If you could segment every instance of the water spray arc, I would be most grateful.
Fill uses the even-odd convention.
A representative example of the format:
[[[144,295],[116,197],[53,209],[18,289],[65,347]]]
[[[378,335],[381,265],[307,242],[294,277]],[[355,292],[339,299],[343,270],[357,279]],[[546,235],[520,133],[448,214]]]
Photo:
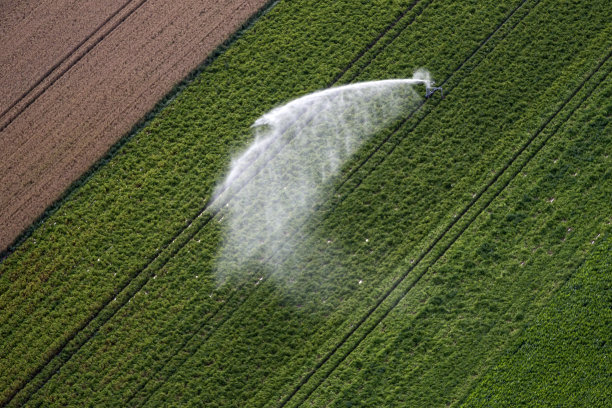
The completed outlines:
[[[312,210],[325,199],[324,188],[337,175],[344,164],[370,137],[388,127],[422,100],[413,85],[425,85],[428,89],[432,83],[429,73],[420,69],[410,78],[364,82],[322,90],[302,97],[272,110],[256,120],[252,127],[255,137],[251,145],[239,156],[233,160],[227,177],[215,191],[213,208],[224,212],[227,226],[217,272],[223,282],[227,276],[253,260],[264,262],[281,249],[290,252],[296,243],[291,242],[296,226],[306,221]],[[274,269],[276,265],[266,265]]]

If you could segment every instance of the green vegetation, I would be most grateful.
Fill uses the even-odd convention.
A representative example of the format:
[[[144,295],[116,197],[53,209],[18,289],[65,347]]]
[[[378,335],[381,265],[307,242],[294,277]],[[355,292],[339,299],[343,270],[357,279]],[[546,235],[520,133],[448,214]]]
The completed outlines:
[[[483,197],[482,204],[476,203],[449,232],[448,240],[416,266],[392,296],[318,371],[295,398],[301,401],[306,400],[316,406],[439,406],[458,403],[480,376],[515,339],[525,325],[532,325],[532,319],[560,285],[572,275],[589,249],[611,226],[607,199],[612,191],[608,153],[612,144],[610,121],[612,88],[609,83],[596,89],[568,119],[543,130],[546,144],[517,159]],[[597,220],[585,219],[584,214],[596,215]]]
[[[536,322],[539,311],[574,273],[610,222],[612,85],[609,80],[612,27],[607,1],[389,1],[381,1],[280,2],[194,81],[0,265],[0,401],[11,405],[220,406],[323,406],[437,406],[462,402],[482,377],[522,335],[522,329]],[[346,167],[326,202],[305,226],[295,225],[302,244],[276,256],[277,275],[255,263],[239,279],[217,289],[213,268],[224,214],[202,213],[215,184],[222,176],[231,155],[249,140],[248,126],[261,114],[283,101],[332,84],[406,76],[425,65],[445,87],[446,99],[430,99],[399,123],[373,138]],[[495,369],[486,376],[483,387],[494,382]]]
[[[609,363],[610,355],[610,336],[612,324],[611,297],[612,276],[611,271],[612,235],[608,234],[595,249],[581,268],[561,289],[521,336],[517,344],[509,348],[501,362],[488,372],[464,405],[468,407],[494,406],[498,407],[533,406],[584,407],[605,406],[612,398],[612,392],[609,387],[612,369]]]
[[[0,335],[9,340],[3,345],[0,385],[2,400],[47,362],[101,310],[106,310],[125,286],[163,263],[164,251],[187,224],[200,213],[226,166],[230,155],[250,137],[249,126],[258,116],[284,100],[326,86],[329,80],[347,66],[356,51],[363,48],[394,19],[399,9],[407,7],[408,1],[394,3],[365,1],[360,4],[341,2],[321,7],[303,2],[279,4],[213,64],[165,110],[137,135],[103,168],[34,233],[15,253],[0,265]],[[341,41],[350,38],[354,48],[345,47]],[[298,76],[292,66],[302,68]]]

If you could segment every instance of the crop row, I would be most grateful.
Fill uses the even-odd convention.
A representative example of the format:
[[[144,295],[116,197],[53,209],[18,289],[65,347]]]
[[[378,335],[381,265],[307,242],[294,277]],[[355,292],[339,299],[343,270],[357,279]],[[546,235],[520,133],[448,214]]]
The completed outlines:
[[[434,112],[418,122],[413,132],[401,134],[396,147],[382,164],[363,174],[368,174],[349,197],[324,218],[321,227],[305,236],[305,243],[288,259],[281,259],[283,269],[294,283],[288,288],[274,279],[257,286],[252,297],[243,292],[233,299],[247,298],[247,303],[226,319],[217,317],[226,324],[220,327],[213,322],[195,335],[195,342],[183,350],[186,357],[195,351],[196,357],[186,360],[181,356],[172,360],[182,364],[166,384],[148,402],[210,398],[217,404],[251,398],[252,405],[270,401],[291,389],[291,383],[315,365],[317,354],[330,349],[395,279],[402,260],[418,254],[452,216],[490,177],[489,170],[499,168],[515,148],[528,137],[521,129],[536,129],[571,91],[566,84],[576,85],[585,67],[583,58],[605,47],[599,38],[583,50],[576,41],[560,28],[561,51],[542,38],[529,48],[533,30],[552,30],[550,13],[573,13],[572,9],[553,10],[539,8],[524,33],[513,32],[486,60],[467,76],[446,100],[433,107]],[[198,234],[123,311],[113,319],[93,341],[81,350],[43,392],[50,396],[62,395],[66,399],[89,397],[87,385],[106,384],[98,398],[114,401],[121,384],[136,384],[158,358],[172,356],[175,343],[192,336],[202,318],[201,310],[214,310],[216,301],[224,302],[228,297],[214,293],[210,274],[215,248],[217,226],[211,225]],[[424,11],[417,26],[424,31],[405,33],[369,68],[373,77],[388,76],[389,62],[399,47],[405,55],[415,56],[423,49],[412,39],[429,31],[442,33],[451,9],[456,13],[456,6],[447,5],[446,13]],[[561,59],[549,67],[528,63],[534,49],[542,53],[558,51]],[[482,78],[494,72],[503,75],[515,85],[497,89],[494,83],[484,84]],[[469,54],[470,48],[452,35],[447,46]],[[493,101],[514,116],[496,114],[489,105]],[[144,402],[152,388],[145,387],[142,397],[132,402]],[[555,86],[538,97],[534,92],[551,84]],[[473,26],[466,24],[466,30],[483,26],[474,16]],[[454,132],[437,127],[438,121],[446,122]],[[255,266],[247,275],[256,278],[261,271]],[[464,15],[454,14],[464,22],[470,6],[465,6]],[[448,169],[440,169],[436,163],[449,163]],[[470,94],[471,89],[480,85],[480,93]],[[515,55],[526,60],[511,64]],[[597,28],[592,26],[592,36],[598,36]],[[529,106],[525,101],[535,100],[539,103]],[[190,385],[179,390],[177,383]],[[488,32],[496,25],[491,19]],[[527,116],[516,124],[514,119]],[[167,382],[165,374],[158,381]],[[594,64],[587,59],[589,69]]]
[[[527,327],[524,332],[507,351],[499,363],[489,371],[471,394],[463,406],[469,407],[492,406],[561,406],[584,407],[605,406],[612,397],[609,387],[610,369],[609,361],[610,357],[609,330],[612,325],[612,312],[609,306],[612,301],[610,294],[612,266],[609,255],[612,251],[612,235],[608,234],[607,238],[603,236],[584,264],[563,286],[551,301]]]
[[[55,355],[72,333],[84,324],[159,253],[199,210],[222,173],[228,156],[249,137],[248,127],[256,117],[283,99],[323,86],[333,74],[343,69],[357,48],[364,46],[412,2],[344,2],[315,6],[304,3],[278,4],[273,11],[213,64],[163,112],[129,142],[112,161],[80,189],[13,254],[0,265],[1,335],[7,340],[2,349],[2,388],[5,396],[26,379],[34,368]],[[287,71],[289,62],[302,68],[302,75]],[[351,48],[342,42],[351,37]]]
[[[391,215],[394,212],[392,208],[383,209],[378,213],[359,217],[355,216],[355,207],[344,210],[336,210],[333,215],[338,215],[338,224],[345,222],[351,227],[346,227],[343,236],[350,237],[351,241],[337,244],[332,235],[327,237],[323,234],[317,234],[316,240],[307,242],[304,246],[310,250],[310,248],[318,248],[320,252],[316,255],[311,255],[314,259],[305,258],[298,261],[293,262],[293,269],[300,271],[308,271],[314,274],[296,282],[294,285],[307,293],[306,297],[311,296],[314,291],[317,295],[313,301],[316,305],[316,299],[321,299],[318,294],[323,291],[332,291],[333,295],[323,295],[322,299],[327,300],[326,304],[330,304],[331,301],[343,298],[346,302],[347,291],[350,292],[356,288],[359,280],[368,281],[367,276],[373,276],[382,277],[387,269],[388,265],[384,265],[375,273],[368,273],[367,267],[374,269],[373,263],[382,261],[381,260],[384,249],[377,248],[372,242],[380,242],[377,238],[381,238],[382,243],[384,246],[384,239],[394,234],[402,234],[407,235],[413,232],[402,224],[403,218]],[[214,340],[209,340],[207,345],[202,346],[195,357],[190,360],[184,365],[190,368],[183,367],[180,374],[176,376],[175,380],[180,382],[190,375],[186,373],[193,373],[198,363],[204,360],[209,361],[213,364],[216,362],[223,362],[206,372],[211,375],[201,382],[205,384],[210,384],[208,387],[204,386],[195,379],[192,383],[194,390],[200,387],[204,388],[203,394],[210,395],[210,393],[220,390],[220,394],[224,389],[228,392],[222,394],[227,398],[235,394],[238,388],[238,384],[246,382],[244,376],[235,380],[236,373],[231,371],[231,375],[226,375],[224,379],[230,378],[235,381],[235,385],[225,385],[222,387],[214,383],[218,378],[213,375],[219,371],[223,372],[224,366],[235,367],[241,363],[228,363],[230,356],[217,349],[213,349]],[[330,343],[318,350],[315,344],[304,350],[300,347],[295,347],[301,351],[295,353],[292,360],[293,365],[286,362],[288,361],[277,361],[278,356],[272,356],[265,360],[266,363],[260,362],[259,366],[264,367],[268,370],[274,371],[276,380],[266,380],[269,384],[267,390],[261,391],[256,400],[250,402],[254,404],[272,400],[275,395],[275,387],[279,387],[287,383],[287,378],[291,378],[292,371],[301,369],[301,363],[313,355],[320,354],[321,349],[330,348]],[[243,309],[241,316],[232,315],[231,322],[233,328],[223,328],[224,335],[215,334],[211,339],[217,338],[219,339],[231,337],[239,327],[253,327],[248,324],[249,319],[254,319],[261,324],[267,314],[259,311],[262,309],[266,310],[272,316],[277,308],[273,300],[268,292],[262,294],[259,300],[250,302]],[[265,358],[265,353],[271,350],[266,350],[261,353],[257,353],[257,347],[255,341],[249,341],[251,337],[245,335],[229,345],[224,344],[227,350],[231,350],[237,354],[243,353],[244,360],[240,359],[233,360],[241,361],[253,359],[258,357]],[[350,325],[355,323],[357,319],[347,319],[347,323],[343,330],[339,330],[336,326],[342,320],[339,312],[335,318],[330,318],[330,321],[321,330],[316,332],[319,336],[319,341],[328,341],[332,343],[334,337],[341,338],[339,332],[346,331]],[[279,318],[273,319],[271,324],[265,325],[267,328],[274,327],[274,332],[275,336],[252,336],[253,339],[266,339],[273,343],[272,338],[277,339],[283,339],[285,343],[290,344],[283,330],[281,321],[284,321],[287,317],[281,316],[279,311]],[[329,253],[330,249],[325,249],[326,245],[338,250],[346,248],[344,252],[345,256],[340,258],[350,259],[353,256],[351,267],[346,267],[335,265],[329,265],[335,258]],[[350,313],[356,310],[362,310],[367,302],[363,300],[368,298],[357,296],[355,303],[347,305],[347,309],[343,311],[345,317]],[[360,227],[364,224],[361,238],[369,238],[369,245],[366,247],[372,251],[369,254],[361,248],[359,244],[365,245],[365,240],[357,239],[351,229],[356,226]],[[370,234],[374,234],[371,232],[367,232],[369,226],[376,225],[379,229],[383,227],[380,223],[388,223],[387,230],[383,232],[377,231],[374,238]],[[318,337],[305,330],[312,330],[312,327],[307,327],[300,333],[304,338],[308,338],[308,343],[314,343],[314,338]],[[171,390],[172,386],[172,382],[161,387],[162,396],[167,393],[166,398],[171,398],[173,394]],[[406,196],[406,191],[403,191],[398,194],[395,199],[390,199],[388,195],[385,199],[394,203],[401,202],[400,196]],[[371,191],[361,195],[361,199],[371,198],[378,191]],[[261,377],[248,370],[254,378],[252,383],[254,388],[258,383],[255,381]],[[331,285],[325,278],[330,279],[330,275],[335,277],[339,280]],[[380,187],[381,178],[372,183],[369,187]],[[392,173],[389,167],[385,171],[380,173],[388,177]],[[568,85],[561,81],[556,85],[563,89]],[[243,348],[245,343],[254,349],[248,352]],[[308,304],[304,298],[302,302],[298,303],[302,309],[306,307],[303,303]],[[573,68],[582,71],[580,64],[576,63]],[[313,290],[304,290],[308,285],[317,287]],[[294,294],[289,299],[294,299],[299,296],[299,290]],[[341,279],[348,279],[354,285],[348,285]],[[386,245],[386,247],[396,248],[396,244]],[[165,399],[160,396],[157,402],[161,402]],[[330,305],[330,310],[338,310],[335,307]],[[378,199],[378,204],[383,206],[382,200]],[[372,210],[372,207],[365,209],[366,212]],[[365,279],[358,279],[364,277],[357,274],[365,275]],[[266,307],[267,302],[273,303]],[[296,323],[302,319],[296,318]],[[567,75],[571,76],[571,72],[567,72]],[[549,99],[551,95],[549,92],[547,96]],[[425,196],[425,192],[418,191],[421,193]],[[328,243],[325,238],[333,243]],[[316,307],[311,304],[311,309]],[[397,188],[400,183],[393,187]],[[272,364],[279,364],[273,366],[270,368]],[[392,189],[387,189],[387,193]],[[257,314],[252,312],[257,310]],[[307,315],[311,318],[311,313]],[[304,324],[308,326],[308,321]],[[192,394],[193,398],[198,398]],[[270,393],[267,396],[266,391]],[[391,231],[392,228],[397,230]],[[337,269],[341,269],[340,273]],[[308,279],[314,277],[316,279]],[[555,90],[558,92],[559,88]],[[310,281],[313,280],[318,283]],[[252,389],[247,387],[248,390]],[[367,221],[372,220],[378,221]]]
[[[572,274],[600,233],[609,228],[610,220],[605,197],[611,194],[609,162],[605,155],[612,145],[609,133],[611,121],[602,114],[612,106],[602,109],[612,90],[607,84],[612,66],[609,62],[595,82],[598,88],[585,90],[586,95],[577,94],[573,106],[542,131],[543,139],[534,146],[527,156],[532,158],[528,162],[513,164],[509,169],[515,176],[501,183],[508,185],[475,215],[456,240],[444,246],[444,250],[417,266],[394,303],[394,308],[371,325],[361,341],[346,346],[338,360],[320,370],[322,375],[311,389],[301,395],[303,401],[316,406],[391,406],[395,405],[426,406],[455,404],[462,399],[484,371],[515,338],[525,323],[529,324],[540,306],[546,303],[551,293]],[[585,214],[598,214],[585,220]]]
[[[66,73],[73,67],[98,44],[106,38],[121,24],[126,20],[135,12],[144,5],[147,0],[142,0],[123,13],[131,2],[127,2],[117,9],[102,22],[80,42],[71,49],[59,60],[54,63],[41,77],[0,113],[1,122],[0,123],[0,132],[4,131],[8,126]],[[104,31],[102,28],[108,25],[117,15],[122,16]],[[94,37],[96,38],[92,43],[79,52],[79,49]],[[9,117],[4,116],[17,106],[18,107]]]

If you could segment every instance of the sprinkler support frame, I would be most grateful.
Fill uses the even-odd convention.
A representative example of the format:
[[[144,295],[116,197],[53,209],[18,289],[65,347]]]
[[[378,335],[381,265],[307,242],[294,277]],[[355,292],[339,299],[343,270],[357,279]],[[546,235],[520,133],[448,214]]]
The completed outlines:
[[[432,96],[435,92],[435,91],[439,90],[441,94],[441,99],[444,99],[444,96],[442,87],[434,87],[435,82],[431,80],[431,82],[426,83],[426,89],[425,98],[428,98]]]

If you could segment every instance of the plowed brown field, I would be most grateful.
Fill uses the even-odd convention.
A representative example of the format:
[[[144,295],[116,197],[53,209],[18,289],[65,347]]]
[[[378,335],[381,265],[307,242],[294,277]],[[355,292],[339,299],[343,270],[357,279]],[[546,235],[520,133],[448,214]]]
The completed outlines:
[[[266,4],[268,0],[239,0],[213,1],[181,0],[170,2],[158,0],[41,0],[10,3],[0,11],[0,252],[4,249],[97,160],[160,100],[170,90],[259,9]]]

